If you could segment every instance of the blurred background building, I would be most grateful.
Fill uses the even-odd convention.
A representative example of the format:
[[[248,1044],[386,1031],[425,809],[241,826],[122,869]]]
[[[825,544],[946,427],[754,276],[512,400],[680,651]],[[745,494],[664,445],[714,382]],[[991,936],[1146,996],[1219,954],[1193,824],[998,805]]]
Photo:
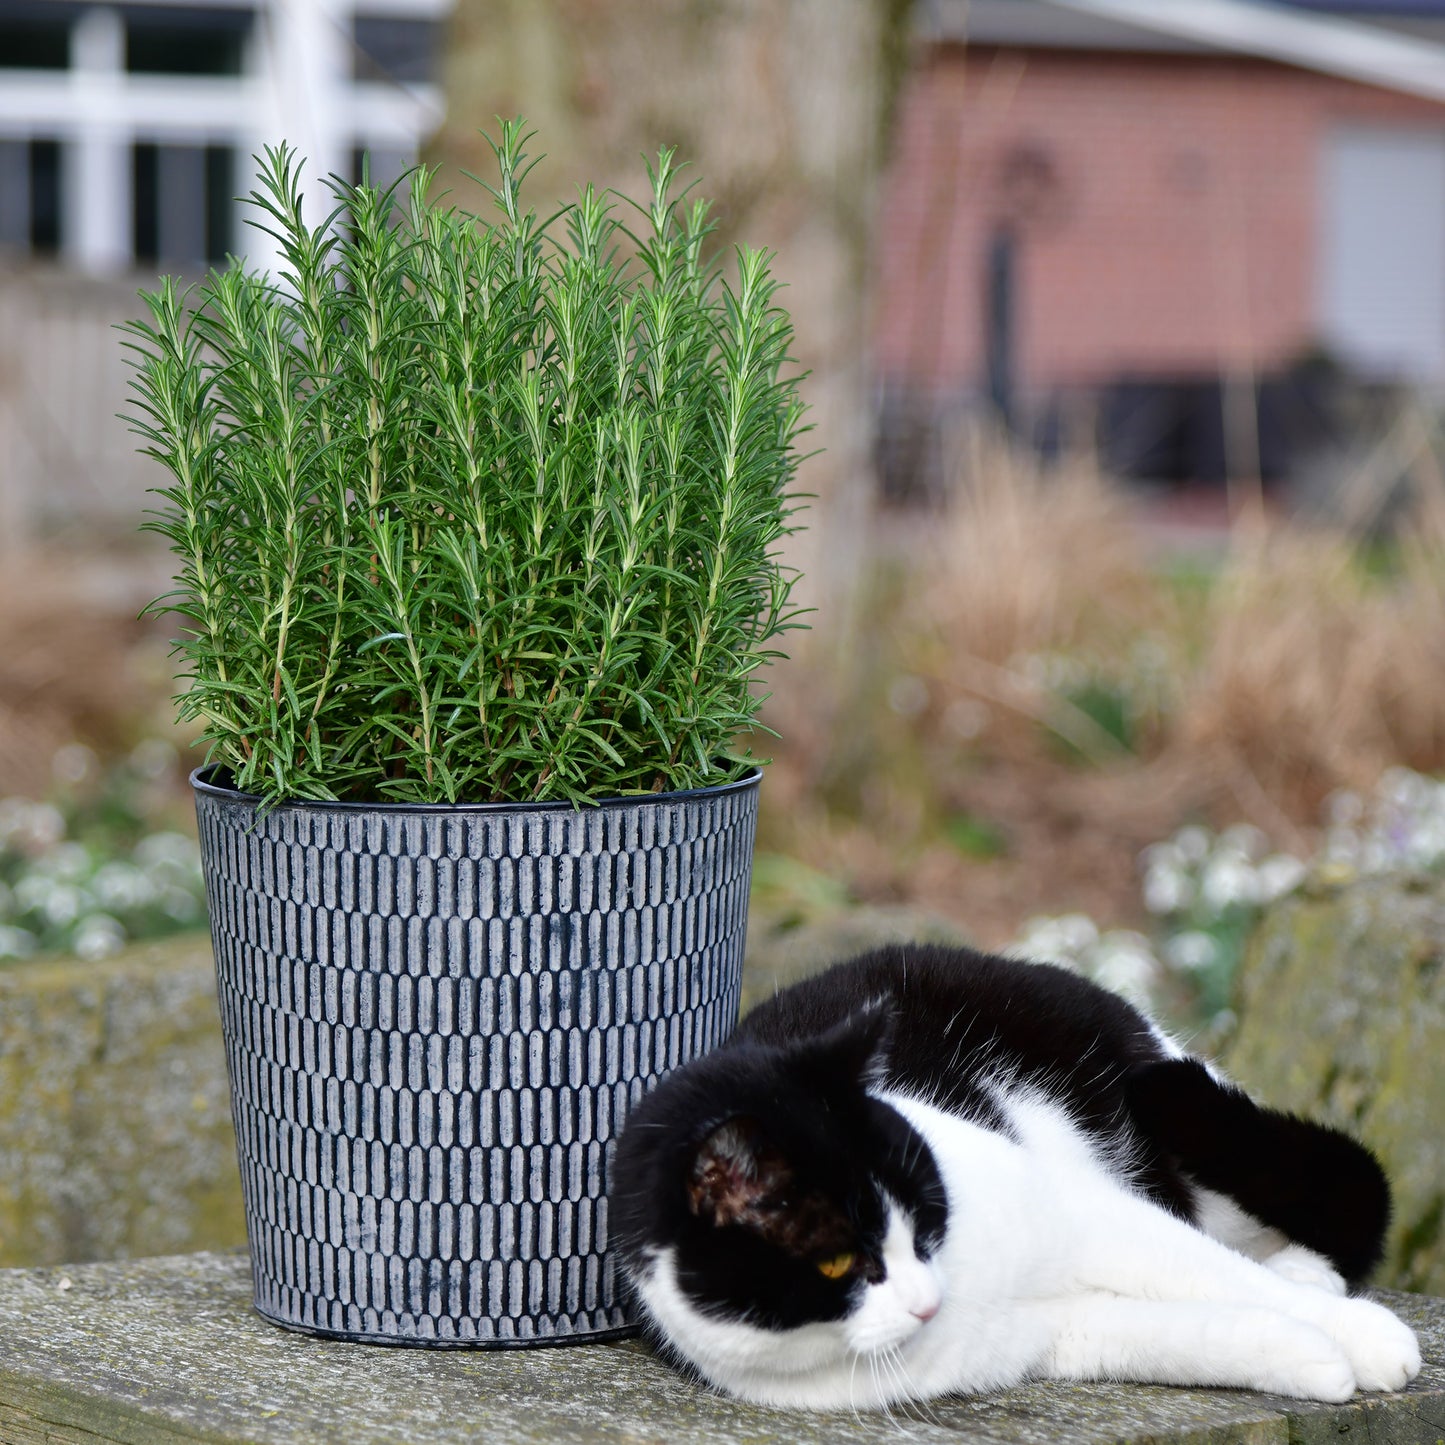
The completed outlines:
[[[182,0],[108,6],[76,0],[0,0],[0,244],[13,254],[56,257],[78,271],[101,275],[132,268],[190,269],[253,250],[254,236],[241,230],[235,197],[249,188],[249,157],[283,136],[312,160],[320,173],[359,173],[362,152],[372,154],[374,172],[390,179],[411,164],[442,114],[436,75],[440,31],[450,0],[263,0],[253,6]]]
[[[137,313],[136,286],[161,271],[192,275],[234,253],[263,268],[275,264],[267,236],[243,224],[238,198],[251,188],[253,155],[284,138],[311,160],[311,175],[360,176],[364,155],[374,179],[390,180],[412,165],[443,114],[437,71],[448,0],[259,0],[252,5],[185,0],[113,5],[74,0],[0,0],[0,552],[60,529],[96,533],[135,526],[144,487],[155,479],[115,417],[125,393],[126,367],[113,324]]]
[[[127,371],[111,325],[135,312],[134,288],[159,270],[193,274],[233,252],[272,265],[265,237],[241,223],[252,154],[284,137],[311,159],[313,172],[391,179],[423,154],[442,162],[449,182],[486,161],[477,130],[520,110],[539,123],[557,196],[585,176],[636,190],[639,152],[678,142],[717,199],[721,234],[776,246],[828,455],[814,487],[907,502],[937,498],[950,486],[947,436],[960,423],[989,417],[1046,454],[1092,448],[1115,475],[1181,489],[1239,481],[1308,493],[1357,435],[1378,435],[1401,398],[1445,383],[1445,0],[820,0],[614,0],[273,0],[103,4],[80,0],[0,0],[0,552],[27,537],[129,528],[151,475],[117,421]]]
[[[1045,449],[1088,442],[1115,474],[1156,481],[1217,482],[1231,475],[1296,480],[1385,394],[1398,387],[1438,389],[1445,376],[1445,5],[1434,0],[1306,0],[1284,5],[935,0],[918,11],[918,56],[906,83],[882,208],[876,362],[883,398],[881,457],[884,487],[899,497],[939,487],[936,427],[950,412],[984,403]]]

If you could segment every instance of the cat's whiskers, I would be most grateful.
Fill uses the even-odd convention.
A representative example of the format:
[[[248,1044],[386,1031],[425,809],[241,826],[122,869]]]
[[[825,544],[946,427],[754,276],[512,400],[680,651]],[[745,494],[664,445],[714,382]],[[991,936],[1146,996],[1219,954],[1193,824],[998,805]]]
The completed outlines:
[[[875,1373],[884,1377],[879,1387],[882,1412],[888,1422],[898,1428],[898,1423],[893,1413],[894,1397],[897,1387],[897,1382],[892,1369],[888,1349],[876,1351],[873,1357],[875,1362]]]
[[[943,1420],[932,1407],[925,1392],[916,1387],[901,1348],[894,1346],[891,1351],[895,1358],[896,1367],[905,1387],[905,1404],[924,1423],[943,1426]]]
[[[889,1425],[898,1433],[906,1438],[912,1438],[916,1432],[909,1429],[905,1421],[909,1419],[908,1409],[916,1403],[911,1397],[914,1392],[900,1350],[895,1346],[889,1346],[874,1353],[875,1378],[881,1369],[886,1378],[886,1384],[879,1387],[881,1413]],[[895,1413],[894,1405],[902,1407],[903,1414]]]
[[[888,1346],[879,1351],[879,1360],[883,1371],[887,1378],[889,1399],[885,1414],[891,1424],[905,1433],[893,1407],[906,1406],[906,1395],[903,1381],[897,1369],[897,1353],[894,1347]]]
[[[895,1347],[891,1352],[895,1374],[901,1383],[901,1397],[900,1404],[904,1418],[921,1423],[935,1423],[928,1418],[925,1404],[918,1396],[901,1350]]]
[[[894,1423],[890,1407],[889,1392],[880,1376],[880,1355],[875,1352],[869,1352],[868,1357],[877,1409],[889,1423]]]

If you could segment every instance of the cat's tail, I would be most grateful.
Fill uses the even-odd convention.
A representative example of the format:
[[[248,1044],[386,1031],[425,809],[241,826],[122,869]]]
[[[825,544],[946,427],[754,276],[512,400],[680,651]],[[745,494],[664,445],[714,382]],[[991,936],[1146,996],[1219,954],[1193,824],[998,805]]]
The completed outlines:
[[[1391,1207],[1388,1182],[1378,1162],[1365,1147],[1341,1132],[1255,1103],[1242,1089],[1216,1077],[1196,1058],[1158,1060],[1132,1071],[1125,1083],[1130,1113],[1139,1132],[1160,1152],[1199,1185],[1229,1196],[1248,1214],[1325,1257],[1351,1285],[1361,1284],[1381,1260]]]

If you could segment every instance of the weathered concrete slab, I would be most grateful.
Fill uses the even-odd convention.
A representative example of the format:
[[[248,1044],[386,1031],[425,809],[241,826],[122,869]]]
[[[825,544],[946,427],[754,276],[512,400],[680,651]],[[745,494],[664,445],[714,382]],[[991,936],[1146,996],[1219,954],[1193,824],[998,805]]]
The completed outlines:
[[[1429,1364],[1422,1379],[1398,1397],[1360,1397],[1344,1407],[1312,1406],[1244,1393],[1127,1386],[1031,1386],[983,1400],[949,1400],[893,1421],[878,1415],[806,1415],[744,1407],[684,1382],[635,1344],[511,1352],[436,1352],[347,1345],[285,1333],[250,1311],[246,1257],[228,1252],[56,1269],[0,1271],[0,1441],[13,1445],[125,1442],[129,1445],[178,1445],[182,1442],[255,1442],[260,1445],[486,1442],[490,1445],[677,1442],[723,1445],[768,1441],[862,1445],[866,1442],[976,1442],[980,1445],[1107,1445],[1112,1442],[1176,1442],[1181,1445],[1337,1445],[1342,1437],[1378,1445],[1434,1445],[1445,1440],[1445,1301],[1396,1294],[1388,1301],[1421,1332]]]

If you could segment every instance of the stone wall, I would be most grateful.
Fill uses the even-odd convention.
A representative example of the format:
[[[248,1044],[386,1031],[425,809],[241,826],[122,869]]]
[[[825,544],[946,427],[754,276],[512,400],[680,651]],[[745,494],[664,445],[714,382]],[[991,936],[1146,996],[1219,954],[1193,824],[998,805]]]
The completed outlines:
[[[132,950],[106,962],[55,961],[0,967],[0,1267],[169,1253],[242,1244],[245,1236],[209,939],[189,936]]]
[[[244,1233],[209,941],[194,936],[137,948],[106,962],[55,961],[0,968],[0,1267],[127,1257],[239,1245]],[[1225,1060],[1233,1075],[1263,1099],[1355,1131],[1379,1154],[1396,1186],[1397,1210],[1380,1282],[1399,1288],[1445,1291],[1445,883],[1369,881],[1301,894],[1274,908],[1252,943],[1240,980],[1239,1026]],[[795,909],[764,893],[752,911],[744,989],[747,1004],[849,952],[897,937],[949,938],[942,922],[904,910]]]
[[[740,1403],[677,1373],[636,1341],[568,1348],[481,1350],[373,1348],[304,1336],[272,1327],[250,1309],[250,1277],[244,1255],[206,1254],[53,1270],[0,1271],[0,1439],[8,1445],[198,1445],[318,1445],[479,1445],[1009,1445],[1437,1445],[1445,1431],[1445,1302],[1414,1296],[1381,1296],[1419,1335],[1426,1369],[1406,1391],[1326,1405],[1236,1390],[1039,1381],[990,1395],[950,1397],[887,1412],[780,1410]]]
[[[1438,879],[1361,880],[1339,888],[1317,886],[1276,905],[1251,943],[1241,974],[1237,1002],[1240,1025],[1225,1058],[1231,1074],[1264,1101],[1338,1126],[1362,1139],[1378,1154],[1395,1188],[1395,1213],[1379,1281],[1392,1287],[1438,1293],[1445,1291],[1445,923],[1445,883]]]

